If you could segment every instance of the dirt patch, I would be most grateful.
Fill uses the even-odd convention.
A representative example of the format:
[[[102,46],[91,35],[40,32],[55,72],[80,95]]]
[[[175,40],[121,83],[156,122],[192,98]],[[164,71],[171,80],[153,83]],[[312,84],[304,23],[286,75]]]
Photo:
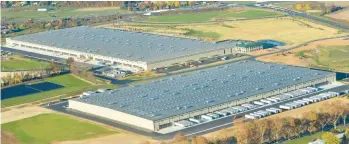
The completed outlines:
[[[325,15],[332,18],[344,20],[349,22],[349,8],[347,8],[342,10],[341,10],[337,12],[332,13],[328,15]]]
[[[27,106],[29,107],[25,107],[8,110],[4,112],[0,113],[2,114],[1,119],[1,124],[2,124],[14,121],[19,120],[26,118],[35,116],[40,114],[49,113],[53,113],[54,111],[37,106]]]
[[[10,133],[5,131],[1,131],[1,143],[4,144],[20,144],[19,140],[14,136]]]
[[[315,63],[310,60],[311,59],[301,59],[295,55],[296,53],[307,50],[313,50],[317,48],[318,46],[322,46],[341,45],[349,45],[349,40],[343,39],[329,39],[331,40],[326,40],[315,42],[309,44],[287,52],[274,54],[273,55],[265,56],[257,58],[257,60],[268,62],[280,63],[289,65],[300,66],[308,66]]]
[[[155,142],[159,142],[148,137],[143,136],[130,133],[118,133],[120,134],[116,134],[103,137],[96,138],[84,140],[76,141],[69,141],[54,143],[57,144],[140,144],[146,142],[144,141]]]
[[[90,8],[82,8],[75,10],[78,11],[95,11],[110,10],[118,10],[121,8],[117,7],[92,7]]]

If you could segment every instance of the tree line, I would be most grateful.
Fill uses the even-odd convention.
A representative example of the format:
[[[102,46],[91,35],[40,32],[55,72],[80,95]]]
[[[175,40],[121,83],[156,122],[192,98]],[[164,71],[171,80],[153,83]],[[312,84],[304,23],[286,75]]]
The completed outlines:
[[[191,139],[187,138],[184,134],[180,133],[174,136],[173,139],[167,142],[162,142],[159,144],[226,144],[230,143],[247,144],[255,144],[278,143],[284,141],[298,138],[320,132],[332,130],[334,132],[345,132],[345,137],[342,143],[349,143],[349,127],[341,131],[336,128],[341,124],[345,127],[349,119],[349,103],[348,103],[339,99],[333,101],[324,103],[318,110],[314,110],[302,113],[297,118],[289,116],[287,117],[279,117],[258,119],[247,122],[243,121],[235,122],[233,128],[222,129],[219,133],[217,137],[210,138],[206,138],[202,136],[196,136]],[[336,137],[332,132],[325,132],[321,137],[327,144],[341,144],[341,140]],[[147,141],[143,144],[151,144],[151,142]]]
[[[22,70],[10,72],[8,73],[11,73],[1,77],[1,82],[2,80],[1,86],[9,86],[25,82],[34,80],[41,79],[48,77],[55,76],[69,71],[62,65],[57,64],[53,61],[51,61],[50,64],[51,65],[47,68],[32,70]]]

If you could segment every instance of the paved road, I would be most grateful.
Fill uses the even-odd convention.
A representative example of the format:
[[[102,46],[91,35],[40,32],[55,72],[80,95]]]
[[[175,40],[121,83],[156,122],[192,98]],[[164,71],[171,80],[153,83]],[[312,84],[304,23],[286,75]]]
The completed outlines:
[[[167,140],[172,138],[178,133],[183,133],[188,137],[190,138],[195,136],[204,134],[219,130],[223,128],[231,127],[232,125],[233,116],[231,116],[216,120],[210,122],[195,126],[191,127],[178,131],[166,134],[161,134],[138,129],[134,127],[114,121],[102,118],[71,110],[68,110],[62,106],[67,105],[68,101],[62,101],[45,107],[56,111],[57,111],[73,115],[79,117],[91,120],[122,129],[143,135],[151,137],[158,140]],[[334,88],[333,88],[319,92],[292,99],[287,100],[280,103],[275,104],[262,107],[249,111],[245,112],[247,113],[256,112],[254,111],[263,110],[272,107],[278,107],[278,105],[297,100],[301,99],[305,97],[309,97],[324,92],[330,91],[339,92],[344,90],[349,89],[349,85],[344,85]],[[242,113],[237,115],[237,117],[243,117],[245,113]]]
[[[307,13],[293,10],[276,6],[266,6],[264,7],[259,7],[260,8],[272,9],[278,11],[284,12],[292,16],[297,16],[302,17],[316,21],[329,25],[333,27],[340,28],[340,29],[349,30],[349,26],[348,26],[331,21],[323,19],[310,15]],[[258,6],[256,6],[252,4],[246,4],[245,6],[253,7],[257,7]]]

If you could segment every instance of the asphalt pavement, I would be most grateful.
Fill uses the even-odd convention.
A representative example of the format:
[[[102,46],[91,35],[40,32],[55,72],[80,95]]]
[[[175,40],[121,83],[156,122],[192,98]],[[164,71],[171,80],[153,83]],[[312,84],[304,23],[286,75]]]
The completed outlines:
[[[68,106],[68,101],[61,101],[59,102],[53,103],[49,106],[44,105],[42,106],[59,112],[68,114],[87,119],[108,125],[114,127],[122,129],[142,135],[151,137],[158,140],[167,140],[173,138],[177,133],[181,133],[185,134],[189,138],[199,135],[201,135],[219,130],[225,128],[233,126],[232,120],[233,122],[233,116],[229,116],[219,119],[198,125],[190,127],[177,131],[165,134],[158,133],[140,129],[130,125],[115,121],[84,113],[68,109],[62,106]],[[298,97],[291,99],[278,103],[276,103],[262,107],[252,110],[241,113],[236,116],[237,118],[242,117],[246,114],[249,113],[273,107],[277,107],[282,104],[312,96],[321,93],[329,91],[338,92],[349,89],[349,85],[344,85],[337,87],[333,88],[310,94],[304,96]]]

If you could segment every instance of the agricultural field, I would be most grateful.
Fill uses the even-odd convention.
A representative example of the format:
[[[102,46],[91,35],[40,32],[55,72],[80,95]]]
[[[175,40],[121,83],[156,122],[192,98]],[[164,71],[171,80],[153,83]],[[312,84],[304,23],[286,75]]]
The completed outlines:
[[[25,70],[38,69],[47,68],[49,67],[49,63],[36,60],[32,59],[25,58],[17,55],[15,56],[10,56],[8,59],[4,60],[1,61],[1,69],[2,71],[11,70]]]
[[[249,9],[243,8],[245,9],[233,9],[222,11],[211,11],[209,12],[191,13],[178,14],[172,15],[154,16],[149,18],[148,21],[151,22],[180,22],[184,23],[195,22],[204,22],[218,20],[218,19],[223,20],[235,19],[244,18],[258,18],[270,16],[278,16],[282,15],[281,13],[263,10],[257,9]]]
[[[1,101],[1,107],[6,107],[20,104],[24,103],[31,102],[47,98],[63,95],[73,92],[78,91],[80,91],[89,87],[91,87],[91,84],[79,79],[72,75],[68,74],[64,75],[48,78],[42,81],[46,81],[55,83],[64,86],[64,88],[62,88],[55,90],[28,95],[20,97],[11,98],[4,100]]]
[[[330,17],[331,17],[331,18],[343,20],[349,22],[349,6],[348,8],[335,12],[325,16]]]
[[[269,62],[274,62],[291,65],[307,67],[311,67],[324,69],[328,69],[336,71],[349,72],[349,57],[348,59],[349,51],[349,39],[332,39],[330,40],[326,40],[312,43],[298,48],[282,54],[275,54],[258,58],[257,60]]]
[[[62,8],[55,8],[46,12],[40,12],[36,9],[40,7],[23,7],[21,8],[3,8],[1,9],[1,13],[2,17],[5,17],[11,20],[26,20],[33,19],[40,20],[38,19],[47,20],[51,20],[57,18],[74,17],[89,16],[93,16],[110,14],[114,14],[117,12],[128,12],[125,10],[123,10],[118,7],[109,7],[89,8],[70,8],[66,7]]]
[[[316,39],[345,35],[347,35],[347,33],[337,30],[337,29],[314,23],[302,19],[298,19],[287,17],[282,18],[272,18],[252,20],[234,21],[215,23],[180,24],[149,24],[127,23],[121,26],[105,25],[100,27],[120,29],[150,33],[191,38],[201,39],[208,41],[218,41],[228,39],[239,39],[250,40],[254,41],[264,39],[270,39],[279,41],[284,42],[287,44],[297,44],[305,42]]]
[[[3,124],[1,126],[3,131],[7,132],[11,134],[18,139],[21,143],[26,144],[46,144],[54,142],[64,141],[71,140],[79,140],[84,139],[104,136],[113,134],[118,133],[117,131],[105,128],[92,123],[75,119],[64,115],[56,114],[43,114],[28,118]]]

